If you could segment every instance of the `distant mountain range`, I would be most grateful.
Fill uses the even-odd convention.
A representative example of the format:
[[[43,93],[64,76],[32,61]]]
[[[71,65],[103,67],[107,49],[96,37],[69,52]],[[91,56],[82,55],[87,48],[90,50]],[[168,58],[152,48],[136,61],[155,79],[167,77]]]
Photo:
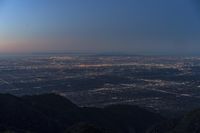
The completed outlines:
[[[82,108],[77,106],[67,99],[61,96],[53,94],[45,94],[41,95],[29,96],[17,97],[12,95],[6,94],[0,94],[0,133],[200,133],[200,110],[196,110],[188,114],[184,117],[179,119],[172,120],[168,120],[164,118],[158,114],[148,111],[137,106],[123,105],[114,105],[103,108],[99,108],[85,107]]]

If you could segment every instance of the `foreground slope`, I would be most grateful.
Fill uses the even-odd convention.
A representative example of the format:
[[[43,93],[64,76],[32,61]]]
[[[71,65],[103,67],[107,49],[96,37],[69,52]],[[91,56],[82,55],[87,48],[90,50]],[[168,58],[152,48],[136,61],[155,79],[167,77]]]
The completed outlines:
[[[200,109],[197,109],[188,113],[184,116],[182,118],[176,119],[165,121],[159,124],[150,130],[149,133],[200,133]]]
[[[163,118],[159,115],[138,107],[137,106],[119,105],[115,105],[103,108],[81,108],[77,106],[67,99],[63,97],[53,94],[48,94],[33,96],[16,97],[11,95],[4,94],[0,94],[0,132],[8,130],[17,132],[18,133],[28,132],[39,133],[82,133],[86,132],[97,133],[95,132],[104,133],[108,132],[119,133],[130,133],[134,132],[139,133],[143,133],[149,128],[153,125],[163,120]]]

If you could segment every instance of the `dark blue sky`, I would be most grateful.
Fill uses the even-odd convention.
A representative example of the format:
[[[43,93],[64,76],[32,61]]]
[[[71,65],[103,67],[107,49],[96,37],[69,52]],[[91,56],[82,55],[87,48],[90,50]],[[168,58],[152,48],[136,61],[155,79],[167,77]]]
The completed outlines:
[[[0,52],[32,52],[67,51],[106,52],[114,51],[115,52],[122,52],[146,54],[175,54],[173,53],[187,54],[198,53],[200,50],[200,2],[197,0],[0,0]]]

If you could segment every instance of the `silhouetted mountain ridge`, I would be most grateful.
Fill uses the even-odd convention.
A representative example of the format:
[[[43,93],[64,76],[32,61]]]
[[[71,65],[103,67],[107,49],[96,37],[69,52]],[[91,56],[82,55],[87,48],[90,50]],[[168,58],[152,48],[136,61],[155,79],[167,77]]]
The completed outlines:
[[[166,121],[160,123],[149,131],[148,133],[200,133],[200,109],[197,109],[188,113],[184,116],[181,118],[173,119]]]
[[[104,133],[108,132],[119,133],[133,133],[131,132],[140,133],[145,133],[145,131],[153,125],[163,120],[163,118],[159,115],[138,107],[137,106],[123,105],[116,105],[110,106],[103,108],[93,108],[89,107],[81,108],[77,106],[67,99],[63,97],[53,94],[45,94],[41,95],[31,96],[18,97],[7,94],[0,94],[0,126],[0,131],[11,130],[20,133],[27,132],[27,131],[35,133],[83,133],[89,131],[92,133]]]

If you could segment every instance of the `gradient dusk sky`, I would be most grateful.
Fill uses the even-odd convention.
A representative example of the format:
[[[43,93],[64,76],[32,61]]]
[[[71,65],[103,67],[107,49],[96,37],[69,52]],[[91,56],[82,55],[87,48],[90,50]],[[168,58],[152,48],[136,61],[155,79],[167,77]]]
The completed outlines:
[[[200,2],[197,0],[0,0],[0,53],[13,52],[50,52],[54,51],[58,52],[71,51],[98,52],[124,52],[137,54],[160,53],[165,53],[172,54],[177,53],[184,54],[199,53],[200,49]]]

